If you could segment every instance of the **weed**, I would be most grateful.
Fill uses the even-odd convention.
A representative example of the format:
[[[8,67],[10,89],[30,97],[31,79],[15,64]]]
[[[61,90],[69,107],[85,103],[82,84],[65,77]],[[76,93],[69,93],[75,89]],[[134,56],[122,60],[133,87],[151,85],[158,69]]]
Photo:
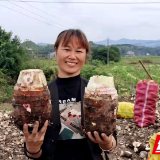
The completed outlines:
[[[1,78],[0,81],[0,87],[1,85],[0,90],[1,91],[0,98],[0,103],[5,103],[3,102],[11,101],[13,93],[13,87],[9,85],[8,84],[7,80],[3,78]]]

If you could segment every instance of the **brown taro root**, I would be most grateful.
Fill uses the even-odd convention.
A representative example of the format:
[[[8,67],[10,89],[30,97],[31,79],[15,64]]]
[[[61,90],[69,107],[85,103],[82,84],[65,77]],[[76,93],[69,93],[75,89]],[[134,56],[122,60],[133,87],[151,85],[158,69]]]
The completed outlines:
[[[45,76],[42,70],[38,69],[31,69],[27,70],[23,70],[21,71],[16,84],[14,87],[14,90],[12,104],[14,109],[12,113],[12,117],[16,126],[21,130],[23,130],[23,126],[25,123],[29,125],[29,131],[32,131],[35,121],[39,121],[39,130],[41,129],[44,124],[46,120],[50,120],[52,106],[51,103],[50,93],[47,84]]]
[[[114,87],[113,77],[98,76],[95,76],[91,77],[87,86],[85,90],[84,99],[84,128],[85,128],[87,132],[91,132],[93,136],[93,131],[97,131],[99,134],[104,133],[108,136],[112,134],[116,129],[116,119],[118,103],[118,97],[117,92]]]

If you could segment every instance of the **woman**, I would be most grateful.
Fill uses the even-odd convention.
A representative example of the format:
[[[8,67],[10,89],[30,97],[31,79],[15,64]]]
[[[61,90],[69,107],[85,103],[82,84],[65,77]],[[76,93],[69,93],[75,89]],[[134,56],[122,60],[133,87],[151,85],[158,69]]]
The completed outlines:
[[[100,135],[95,131],[93,134],[89,133],[84,134],[84,132],[80,129],[82,124],[83,127],[83,102],[84,90],[87,85],[88,81],[84,79],[80,76],[80,72],[85,62],[86,57],[90,50],[88,41],[86,37],[82,31],[70,29],[64,31],[59,34],[54,46],[55,50],[55,55],[58,63],[59,71],[57,79],[48,84],[49,90],[50,90],[53,108],[50,123],[48,126],[48,121],[46,121],[42,129],[38,132],[39,123],[35,122],[34,128],[31,134],[28,131],[28,125],[26,124],[24,125],[25,147],[25,155],[33,159],[44,160],[102,160],[101,152],[105,150],[106,151],[110,151],[116,147],[116,132],[112,135],[108,137],[104,133]],[[78,122],[74,117],[81,117],[81,124],[79,127]],[[105,158],[108,159],[107,153]]]

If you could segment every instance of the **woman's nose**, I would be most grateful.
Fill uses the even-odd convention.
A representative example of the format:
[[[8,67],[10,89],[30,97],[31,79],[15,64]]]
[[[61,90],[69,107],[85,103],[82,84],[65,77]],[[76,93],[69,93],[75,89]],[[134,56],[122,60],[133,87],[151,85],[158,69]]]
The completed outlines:
[[[71,51],[69,55],[69,58],[74,59],[76,59],[76,55],[74,51]]]

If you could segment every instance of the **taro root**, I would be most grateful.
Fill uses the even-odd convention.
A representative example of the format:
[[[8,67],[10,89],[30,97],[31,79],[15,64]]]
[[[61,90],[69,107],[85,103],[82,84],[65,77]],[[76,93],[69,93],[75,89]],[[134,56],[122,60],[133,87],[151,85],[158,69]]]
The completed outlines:
[[[83,103],[84,107],[84,128],[85,128],[87,132],[91,132],[93,136],[93,131],[97,131],[99,134],[104,133],[108,136],[112,134],[116,129],[116,119],[117,115],[118,99],[118,95],[114,85],[113,77],[98,76],[95,76],[91,77],[87,86],[85,89],[84,99]]]
[[[131,158],[132,157],[132,153],[128,151],[121,151],[120,156],[123,157]]]
[[[39,130],[41,129],[44,124],[46,120],[50,120],[52,106],[51,103],[51,99],[45,76],[42,70],[38,69],[30,69],[28,70],[23,70],[21,71],[16,84],[15,83],[14,90],[12,104],[12,105],[14,109],[12,113],[12,117],[14,121],[14,124],[21,130],[23,130],[23,125],[26,123],[29,127],[29,131],[32,131],[35,121],[39,121]]]

